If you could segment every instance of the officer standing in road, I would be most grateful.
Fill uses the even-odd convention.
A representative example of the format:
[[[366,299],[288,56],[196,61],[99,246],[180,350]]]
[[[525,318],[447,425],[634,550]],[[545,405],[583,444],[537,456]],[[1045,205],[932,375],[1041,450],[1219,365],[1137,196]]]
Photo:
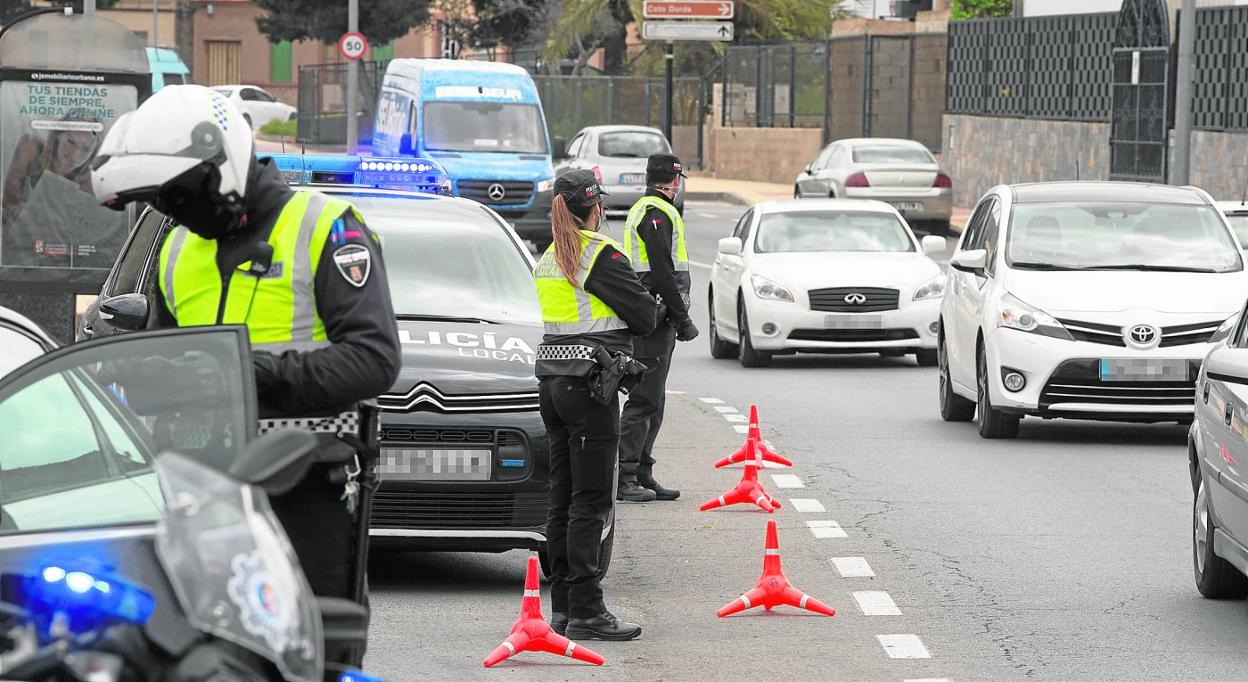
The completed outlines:
[[[632,502],[678,499],[680,491],[662,486],[653,476],[653,448],[663,420],[667,378],[676,340],[687,341],[695,339],[699,332],[689,315],[690,277],[683,219],[672,203],[685,176],[679,158],[670,154],[655,154],[648,158],[646,175],[647,193],[630,208],[624,232],[624,248],[644,285],[667,306],[667,317],[652,333],[635,341],[633,354],[650,368],[637,386],[630,392],[621,417],[620,474],[617,499]]]
[[[386,391],[398,377],[400,350],[385,270],[377,240],[349,203],[314,192],[290,190],[270,160],[257,161],[250,127],[234,103],[202,86],[178,85],[163,88],[134,111],[119,118],[103,142],[93,173],[93,189],[104,204],[117,209],[132,201],[145,201],[180,225],[165,240],[160,255],[159,302],[154,304],[154,327],[246,324],[253,350],[254,371],[262,419],[338,415]],[[330,481],[355,451],[325,434],[308,478],[289,493],[271,500],[316,595],[349,598],[353,597],[354,519],[344,500],[344,483]]]
[[[546,333],[536,360],[536,375],[540,381],[540,411],[550,439],[551,499],[547,528],[547,550],[551,573],[552,627],[572,639],[630,640],[640,635],[642,626],[618,620],[605,606],[601,587],[600,552],[604,525],[612,511],[619,438],[619,402],[617,386],[645,368],[631,359],[633,336],[651,334],[662,317],[663,306],[647,293],[617,243],[597,232],[604,222],[603,192],[591,171],[573,170],[556,178],[551,212],[553,242],[536,265],[535,278]]]

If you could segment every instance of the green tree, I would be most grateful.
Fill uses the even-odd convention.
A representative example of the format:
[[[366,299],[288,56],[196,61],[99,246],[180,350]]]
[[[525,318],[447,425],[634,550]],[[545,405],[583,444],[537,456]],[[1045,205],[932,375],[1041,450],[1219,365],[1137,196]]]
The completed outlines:
[[[951,12],[951,18],[955,20],[1012,16],[1014,5],[1013,0],[954,0]]]
[[[255,4],[268,14],[257,19],[258,29],[274,42],[310,39],[329,44],[335,44],[348,27],[348,8],[346,2],[319,0],[255,0]],[[412,28],[426,24],[430,15],[431,0],[359,0],[359,29],[372,44],[382,45],[406,35]]]

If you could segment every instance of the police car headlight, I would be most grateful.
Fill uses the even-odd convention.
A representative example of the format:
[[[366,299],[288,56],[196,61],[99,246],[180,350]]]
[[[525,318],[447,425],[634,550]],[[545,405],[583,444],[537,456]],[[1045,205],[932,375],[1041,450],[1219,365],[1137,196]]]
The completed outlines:
[[[1240,319],[1240,314],[1236,313],[1223,322],[1210,338],[1210,342],[1218,342],[1228,338],[1237,325]]]
[[[537,191],[540,192],[552,191],[554,183],[554,178],[550,178],[545,180],[544,180],[537,183]]]
[[[942,273],[938,273],[936,276],[926,282],[916,290],[913,296],[913,300],[917,301],[941,298],[944,292],[946,283],[946,276]]]
[[[756,274],[751,276],[751,283],[755,293],[760,299],[794,302],[793,294],[786,288],[766,278]]]

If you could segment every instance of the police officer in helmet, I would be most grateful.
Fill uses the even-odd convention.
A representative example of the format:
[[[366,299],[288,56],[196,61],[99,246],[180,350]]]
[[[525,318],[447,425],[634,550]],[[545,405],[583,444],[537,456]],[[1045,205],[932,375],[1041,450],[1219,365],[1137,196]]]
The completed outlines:
[[[388,390],[400,370],[400,350],[384,265],[376,238],[350,203],[315,192],[290,190],[270,160],[257,161],[250,127],[234,104],[210,89],[189,84],[164,87],[134,111],[119,118],[104,140],[93,170],[93,188],[104,204],[117,209],[132,201],[145,201],[180,225],[163,242],[160,255],[159,301],[153,304],[153,327],[246,324],[252,345],[255,377],[262,418],[336,415]],[[343,501],[344,485],[329,478],[354,451],[332,437],[322,436],[316,462],[306,480],[289,493],[273,499],[273,507],[292,542],[311,587],[316,595],[349,598],[353,595],[354,520]]]
[[[667,306],[667,316],[652,333],[636,340],[633,354],[649,367],[640,384],[631,391],[621,417],[620,474],[617,499],[634,502],[677,499],[681,491],[662,486],[653,476],[653,448],[663,420],[667,378],[676,341],[691,341],[700,333],[689,314],[691,280],[682,217],[672,203],[685,176],[681,162],[673,154],[653,154],[647,160],[646,194],[630,208],[624,231],[625,250],[644,285]]]
[[[633,334],[650,334],[662,316],[662,308],[641,284],[622,251],[622,247],[597,231],[605,224],[602,190],[591,171],[573,170],[556,178],[551,212],[553,242],[540,259],[534,273],[546,332],[536,360],[536,375],[540,381],[540,411],[550,438],[551,500],[547,529],[547,548],[551,569],[552,628],[572,639],[628,640],[640,636],[641,626],[619,620],[604,606],[599,555],[604,524],[612,510],[619,439],[619,397],[611,378],[618,383],[621,376],[613,371],[625,367],[635,376],[645,368],[631,360]]]

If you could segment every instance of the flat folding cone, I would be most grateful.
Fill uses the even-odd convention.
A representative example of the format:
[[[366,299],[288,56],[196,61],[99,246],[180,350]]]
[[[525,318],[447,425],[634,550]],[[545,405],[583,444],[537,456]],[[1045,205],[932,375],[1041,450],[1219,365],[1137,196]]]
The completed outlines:
[[[776,521],[768,520],[767,526],[763,573],[753,588],[717,611],[717,616],[722,618],[761,605],[767,610],[783,605],[800,608],[823,615],[834,616],[836,611],[822,602],[794,588],[782,572]]]
[[[507,638],[483,662],[484,667],[490,668],[522,651],[546,652],[568,657],[596,665],[603,665],[604,657],[589,649],[581,646],[554,632],[542,616],[538,575],[538,558],[531,555],[528,560],[524,593],[520,618],[515,621]]]
[[[777,453],[765,444],[761,436],[757,405],[750,404],[749,424],[746,442],[743,446],[731,455],[720,459],[715,464],[715,468],[722,468],[733,464],[750,461],[761,467],[763,462],[770,462],[787,467],[793,466],[793,462]]]
[[[780,502],[767,493],[758,479],[758,466],[752,462],[746,462],[742,478],[735,488],[716,498],[708,501],[700,506],[700,511],[704,511],[734,504],[746,503],[755,505],[767,512],[771,513],[782,506]]]

